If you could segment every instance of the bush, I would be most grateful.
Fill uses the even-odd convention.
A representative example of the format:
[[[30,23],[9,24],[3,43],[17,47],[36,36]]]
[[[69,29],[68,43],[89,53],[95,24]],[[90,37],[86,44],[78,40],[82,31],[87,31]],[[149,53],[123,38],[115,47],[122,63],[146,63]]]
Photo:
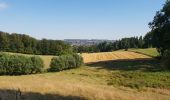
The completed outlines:
[[[38,57],[31,57],[19,55],[12,55],[1,53],[0,54],[0,74],[3,75],[20,75],[31,74],[41,72],[43,68],[43,61]]]
[[[163,67],[170,70],[170,49],[168,52],[167,50],[164,54],[162,59]]]
[[[41,58],[37,56],[34,56],[30,58],[32,62],[32,71],[31,69],[32,72],[30,73],[39,73],[43,71],[44,64],[42,59]]]
[[[76,66],[82,66],[84,62],[83,63],[83,58],[81,56],[77,54],[73,54],[74,59],[75,57],[76,62]]]
[[[75,68],[79,67],[83,65],[83,58],[80,56],[76,54],[72,54],[74,55],[64,55],[56,57],[54,57],[51,61],[51,62],[50,66],[49,71],[52,72],[60,71],[68,69]]]

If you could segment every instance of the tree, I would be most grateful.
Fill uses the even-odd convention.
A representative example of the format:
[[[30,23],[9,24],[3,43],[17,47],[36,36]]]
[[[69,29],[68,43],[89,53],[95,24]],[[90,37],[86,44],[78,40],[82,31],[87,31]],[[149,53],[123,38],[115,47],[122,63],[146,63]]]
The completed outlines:
[[[35,54],[52,55],[59,55],[70,54],[74,51],[72,51],[72,47],[68,44],[64,43],[63,41],[57,40],[50,40],[46,39],[38,40],[27,35],[21,34],[17,34],[15,33],[11,34],[3,32],[0,31],[0,51],[5,51],[14,52],[30,54]]]
[[[146,48],[155,47],[155,45],[154,44],[158,41],[154,41],[153,38],[153,32],[148,32],[144,37],[143,39],[144,43],[143,47]]]
[[[140,36],[138,42],[138,48],[143,48],[144,43],[143,38],[144,37]]]
[[[10,47],[11,51],[13,51],[19,53],[23,53],[24,51],[24,45],[21,38],[19,34],[14,33],[9,36],[10,38]]]
[[[0,50],[3,51],[8,51],[9,49],[9,40],[8,36],[9,34],[2,32],[0,32]]]
[[[164,6],[161,10],[157,12],[152,22],[149,23],[149,25],[152,30],[151,32],[153,32],[153,40],[156,42],[155,45],[160,53],[162,54],[160,55],[164,55],[164,53],[166,50],[170,50],[170,0],[167,0]]]

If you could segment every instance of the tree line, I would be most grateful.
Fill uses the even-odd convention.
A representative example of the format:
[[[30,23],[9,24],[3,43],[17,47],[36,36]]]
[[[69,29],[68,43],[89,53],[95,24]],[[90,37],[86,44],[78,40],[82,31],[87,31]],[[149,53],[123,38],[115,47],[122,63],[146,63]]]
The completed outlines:
[[[57,55],[68,54],[72,53],[72,49],[70,45],[63,42],[64,41],[56,40],[48,40],[46,39],[38,40],[34,38],[24,34],[17,34],[15,33],[11,34],[3,32],[0,32],[0,51],[6,52],[10,52],[23,53],[28,54],[45,55]]]
[[[88,52],[88,53],[95,52],[106,52],[118,50],[122,49],[135,48],[146,48],[155,47],[155,45],[153,45],[152,39],[150,33],[149,33],[147,34],[145,35],[147,36],[141,37],[143,36],[137,37],[123,38],[114,42],[103,42],[96,45],[86,46],[74,46],[74,51],[79,53]]]

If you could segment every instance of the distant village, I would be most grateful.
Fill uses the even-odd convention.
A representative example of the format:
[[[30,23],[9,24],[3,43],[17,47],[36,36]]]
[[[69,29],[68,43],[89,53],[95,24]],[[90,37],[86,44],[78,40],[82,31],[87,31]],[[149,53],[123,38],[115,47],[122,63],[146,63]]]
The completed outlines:
[[[94,45],[104,42],[115,42],[115,40],[111,40],[101,39],[64,39],[64,42],[69,43],[71,45],[77,46],[84,45],[88,46],[93,45]]]

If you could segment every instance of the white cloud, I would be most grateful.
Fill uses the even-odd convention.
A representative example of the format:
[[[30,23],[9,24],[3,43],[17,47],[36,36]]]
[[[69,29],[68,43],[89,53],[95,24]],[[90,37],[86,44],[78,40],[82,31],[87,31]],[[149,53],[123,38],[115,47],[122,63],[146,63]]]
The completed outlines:
[[[3,9],[9,8],[7,7],[9,6],[5,3],[0,3],[0,10]]]

